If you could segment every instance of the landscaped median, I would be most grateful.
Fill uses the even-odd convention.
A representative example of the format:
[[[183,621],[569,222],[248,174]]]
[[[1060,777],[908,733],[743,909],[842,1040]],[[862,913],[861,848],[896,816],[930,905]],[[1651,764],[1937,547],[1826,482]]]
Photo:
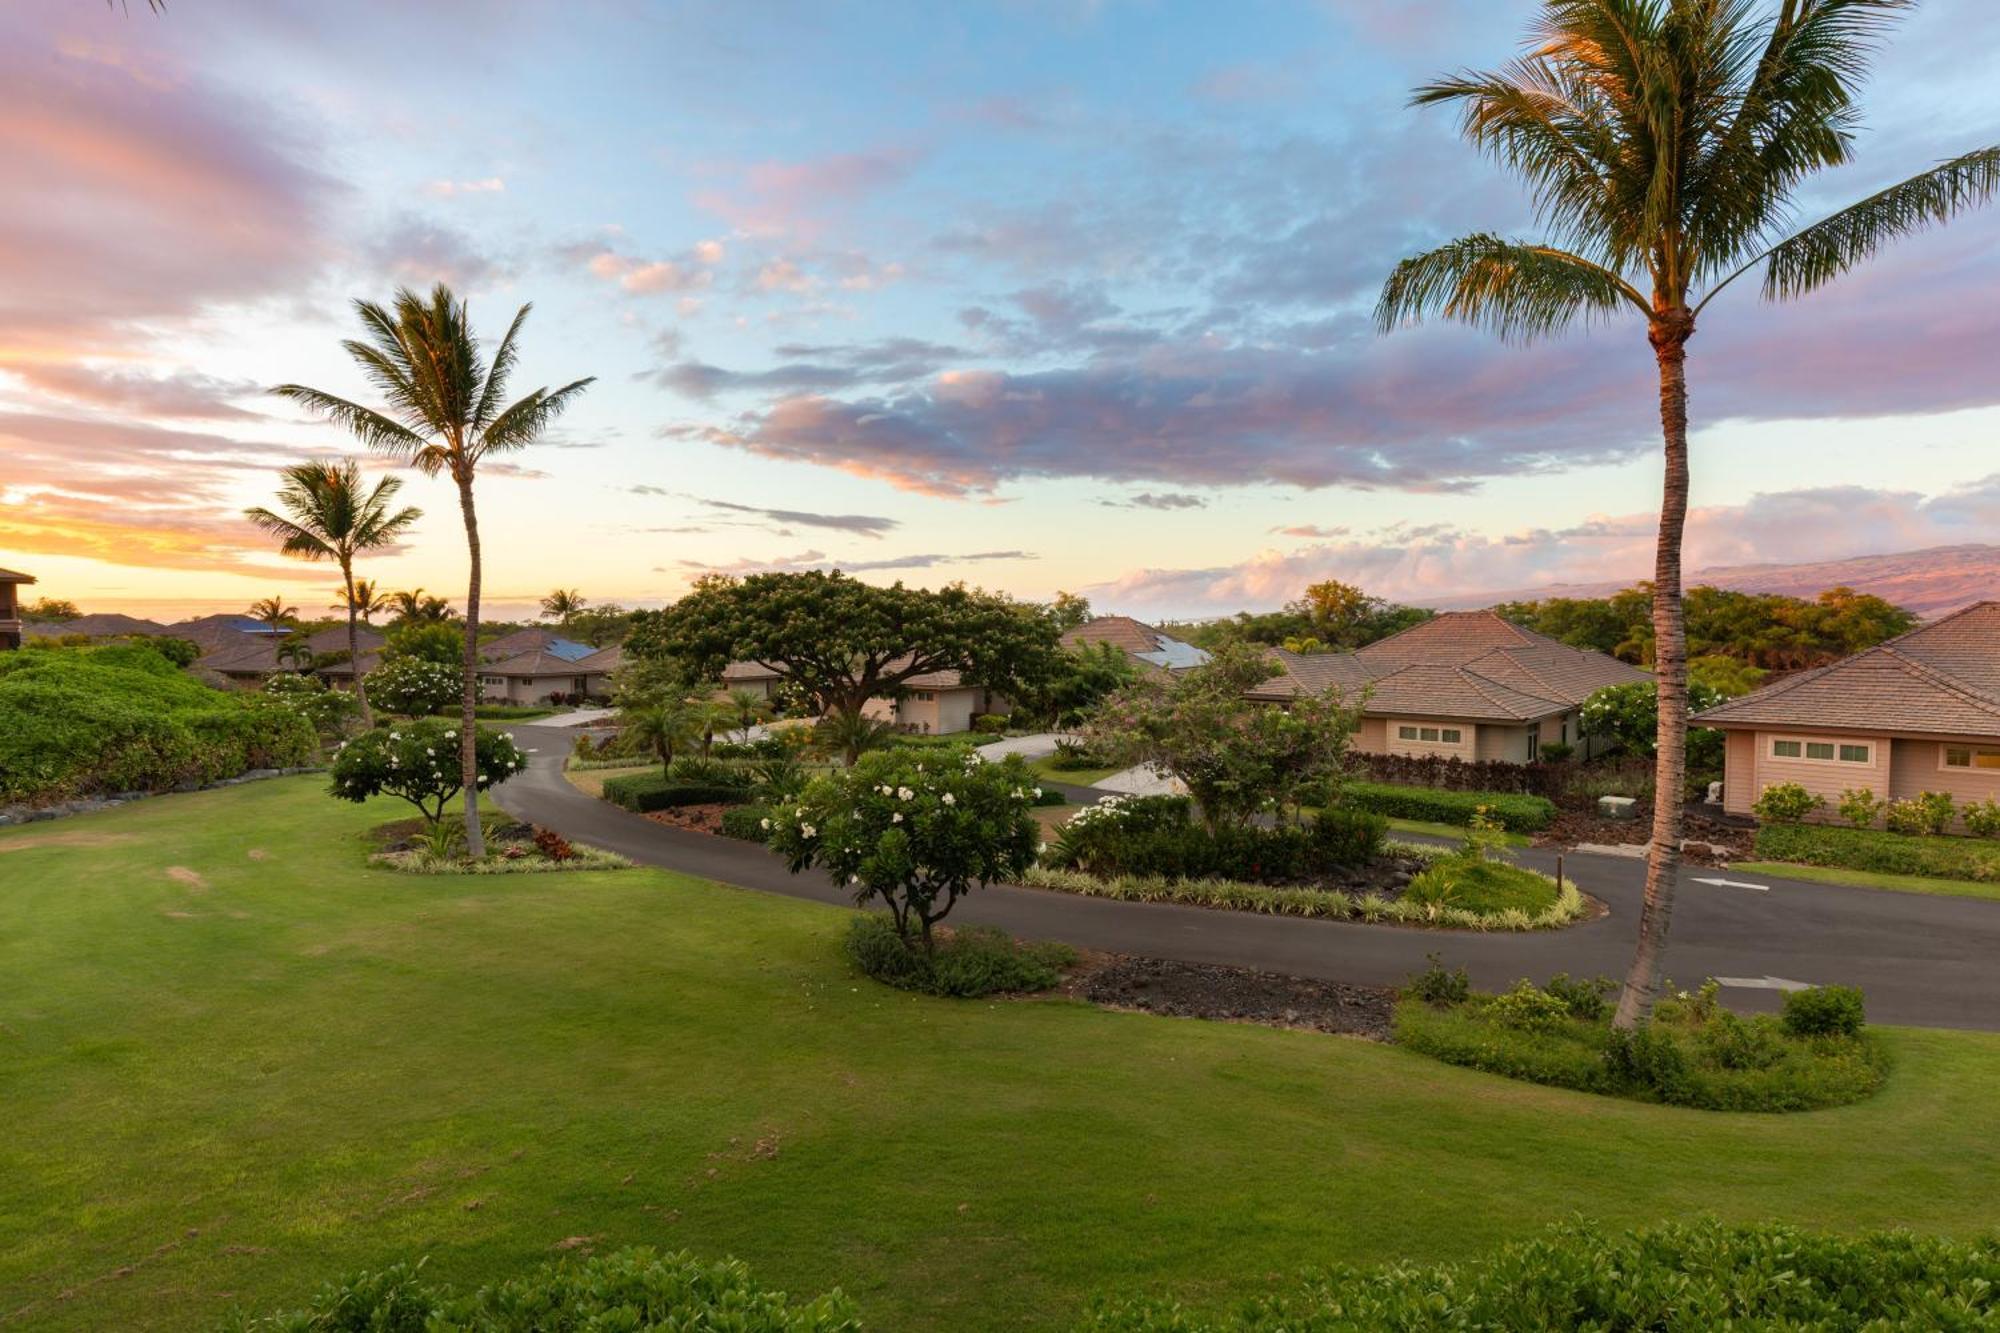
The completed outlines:
[[[1346,807],[1390,817],[1463,827],[1469,825],[1481,812],[1511,833],[1532,833],[1547,827],[1556,817],[1556,806],[1545,797],[1502,792],[1462,791],[1357,781],[1340,784],[1339,802]]]
[[[1459,849],[1386,840],[1381,817],[1340,807],[1318,812],[1297,825],[1208,827],[1193,821],[1186,797],[1112,797],[1077,812],[1021,881],[1032,887],[1124,901],[1159,902],[1286,916],[1481,930],[1534,930],[1566,925],[1590,913],[1590,902],[1574,885],[1498,859],[1498,828],[1481,823]]]

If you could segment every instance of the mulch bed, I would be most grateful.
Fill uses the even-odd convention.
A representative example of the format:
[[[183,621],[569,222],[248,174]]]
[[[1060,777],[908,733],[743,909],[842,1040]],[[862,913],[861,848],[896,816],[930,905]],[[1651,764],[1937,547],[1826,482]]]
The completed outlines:
[[[1093,956],[1069,975],[1063,988],[1068,995],[1102,1006],[1172,1016],[1236,1021],[1385,1040],[1388,1036],[1395,992],[1387,988],[1347,985],[1229,966],[1120,955]]]
[[[669,826],[707,834],[721,834],[723,812],[731,807],[726,804],[715,803],[671,807],[647,813],[644,818]]]
[[[1536,846],[1566,848],[1585,843],[1604,845],[1642,845],[1651,840],[1650,810],[1637,819],[1619,820],[1571,810],[1560,810],[1551,825],[1533,837]],[[1684,854],[1689,861],[1704,865],[1722,865],[1731,860],[1747,859],[1751,855],[1755,831],[1690,812],[1684,818],[1683,835],[1684,842],[1704,845],[1688,847]]]

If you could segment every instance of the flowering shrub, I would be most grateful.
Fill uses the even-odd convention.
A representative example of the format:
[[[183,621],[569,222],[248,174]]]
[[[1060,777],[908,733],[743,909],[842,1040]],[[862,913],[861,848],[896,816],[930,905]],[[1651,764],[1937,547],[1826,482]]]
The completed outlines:
[[[929,954],[932,929],[972,887],[1023,875],[1035,861],[1039,829],[1030,812],[1037,793],[1033,777],[1017,757],[990,764],[969,753],[892,749],[862,755],[852,768],[813,781],[799,799],[775,806],[768,817],[770,845],[785,857],[794,874],[817,865],[838,885],[851,888],[859,904],[880,898],[905,941],[916,931]]]
[[[2000,838],[2000,800],[1989,798],[1981,802],[1970,802],[1963,808],[1962,815],[1967,831],[1973,836],[1983,838]]]
[[[1875,795],[1870,788],[1843,789],[1837,808],[1842,818],[1857,828],[1870,828],[1882,816],[1887,803]]]
[[[378,794],[392,794],[416,806],[430,825],[436,825],[446,804],[462,790],[458,723],[448,718],[426,718],[367,731],[338,748],[331,767],[333,795],[358,803]],[[501,781],[526,765],[523,754],[505,733],[480,730],[475,744],[479,786]]]
[[[1772,823],[1798,823],[1825,804],[1824,798],[1810,791],[1800,784],[1788,782],[1769,785],[1753,803],[1752,809],[1759,819]]]
[[[304,717],[319,735],[326,737],[339,735],[358,712],[358,701],[347,691],[330,689],[315,676],[283,672],[269,677],[262,688],[265,695]]]
[[[1043,863],[1054,869],[1077,869],[1100,876],[1128,875],[1194,879],[1213,878],[1280,883],[1310,879],[1338,869],[1365,865],[1381,852],[1387,823],[1379,817],[1335,807],[1295,826],[1224,825],[1212,828],[1191,822],[1187,797],[1108,797],[1078,811],[1060,830]]]
[[[462,676],[459,668],[418,656],[405,656],[389,660],[366,676],[366,688],[372,703],[385,711],[411,717],[430,715],[460,699],[462,694]]]
[[[1917,796],[1892,802],[1887,809],[1886,822],[1891,832],[1907,835],[1926,836],[1943,834],[1953,822],[1955,813],[1953,796],[1947,792],[1922,791]]]

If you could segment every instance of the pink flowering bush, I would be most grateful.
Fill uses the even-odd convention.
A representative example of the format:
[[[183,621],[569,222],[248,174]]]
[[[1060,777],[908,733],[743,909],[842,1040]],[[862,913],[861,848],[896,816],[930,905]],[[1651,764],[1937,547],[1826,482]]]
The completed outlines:
[[[337,797],[359,803],[378,794],[392,794],[415,805],[429,824],[435,826],[445,807],[462,789],[458,721],[445,718],[424,718],[369,730],[346,742],[336,751],[331,767],[331,793]],[[505,779],[526,765],[524,756],[507,734],[481,729],[476,736],[476,761],[480,788]]]
[[[851,888],[859,904],[881,899],[904,941],[918,935],[926,952],[932,949],[932,928],[971,888],[1024,875],[1036,858],[1040,833],[1030,812],[1039,790],[1033,775],[1017,757],[989,764],[969,752],[926,750],[913,747],[865,753],[852,768],[813,781],[800,798],[772,807],[767,817],[770,846],[784,856],[794,874],[817,865],[838,885]]]

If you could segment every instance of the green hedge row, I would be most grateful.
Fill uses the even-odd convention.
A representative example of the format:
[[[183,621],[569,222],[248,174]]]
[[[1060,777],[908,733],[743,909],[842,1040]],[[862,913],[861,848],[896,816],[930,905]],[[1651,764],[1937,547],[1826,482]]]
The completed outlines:
[[[1516,832],[1535,832],[1547,827],[1555,819],[1556,807],[1544,797],[1494,792],[1469,792],[1365,782],[1344,783],[1340,800],[1348,807],[1391,817],[1467,826],[1481,805],[1508,830]]]
[[[1910,836],[1883,831],[1827,825],[1767,823],[1758,830],[1754,848],[1761,859],[1892,874],[1902,874],[2000,883],[2000,841],[1946,836]]]
[[[628,810],[643,813],[674,807],[703,804],[734,804],[744,801],[745,793],[742,785],[669,780],[663,773],[646,773],[607,778],[602,788],[604,798]]]
[[[1098,1305],[1083,1327],[1096,1333],[1233,1333],[1237,1330],[1432,1333],[1450,1330],[1963,1329],[1990,1327],[2000,1309],[2000,1237],[1945,1241],[1896,1232],[1851,1236],[1821,1234],[1772,1223],[1734,1227],[1708,1219],[1609,1234],[1589,1223],[1569,1223],[1471,1262],[1339,1269],[1292,1280],[1228,1313],[1209,1315],[1151,1297]]]

